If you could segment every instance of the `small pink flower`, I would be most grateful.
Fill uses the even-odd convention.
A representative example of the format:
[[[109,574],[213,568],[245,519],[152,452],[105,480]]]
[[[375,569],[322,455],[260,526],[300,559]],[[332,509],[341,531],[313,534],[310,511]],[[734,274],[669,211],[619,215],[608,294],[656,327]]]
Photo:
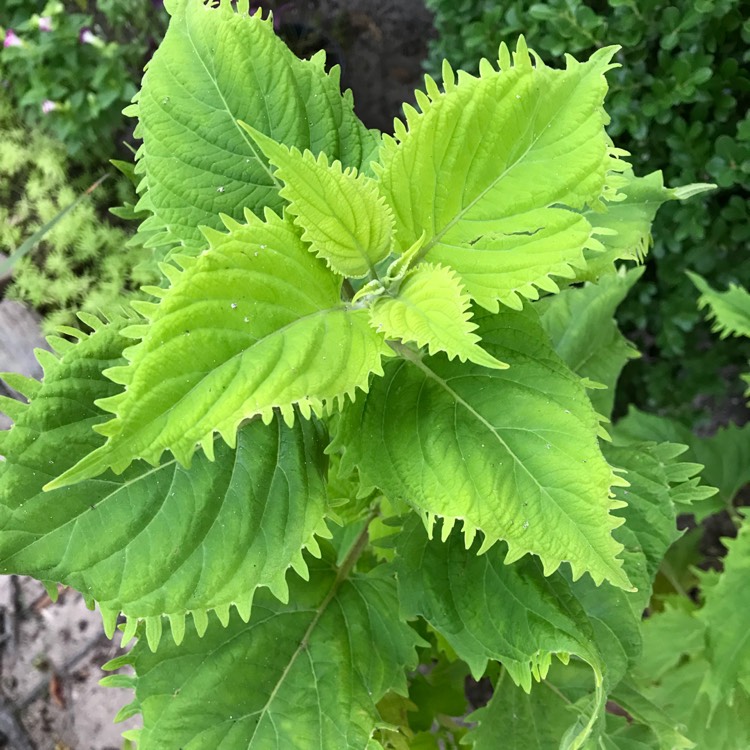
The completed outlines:
[[[41,106],[42,111],[45,115],[50,113],[58,107],[57,103],[51,100],[44,100]]]
[[[96,47],[100,47],[104,46],[104,42],[89,29],[84,27],[79,34],[79,41],[84,44],[89,44]]]
[[[23,47],[23,41],[17,36],[13,30],[9,28],[6,32],[4,40],[4,48],[13,47]]]
[[[43,16],[38,19],[38,26],[40,31],[44,32],[48,32],[52,31],[52,18],[49,16]]]

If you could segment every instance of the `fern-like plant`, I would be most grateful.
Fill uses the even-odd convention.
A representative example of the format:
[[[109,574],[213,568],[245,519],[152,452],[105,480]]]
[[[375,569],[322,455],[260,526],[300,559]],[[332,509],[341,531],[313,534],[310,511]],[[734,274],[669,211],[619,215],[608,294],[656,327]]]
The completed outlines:
[[[44,333],[53,333],[58,325],[79,325],[75,313],[81,309],[94,313],[104,310],[121,309],[140,284],[153,280],[152,274],[137,267],[149,257],[141,248],[126,247],[130,236],[123,228],[106,221],[107,203],[117,197],[122,200],[129,196],[126,182],[113,182],[104,185],[66,214],[49,229],[29,254],[14,263],[12,283],[6,293],[9,298],[20,300],[42,313]],[[26,240],[66,210],[95,178],[82,174],[68,161],[63,144],[35,130],[30,131],[15,121],[7,102],[0,100],[0,252],[10,256]]]
[[[170,0],[170,29],[147,71],[133,112],[138,121],[141,238],[164,256],[164,282],[128,314],[103,320],[82,314],[93,334],[51,339],[55,354],[41,352],[43,382],[4,376],[30,403],[2,402],[16,424],[0,441],[0,569],[74,586],[99,610],[110,635],[124,614],[123,639],[138,638],[131,652],[107,666],[133,665],[136,676],[107,678],[136,692],[119,717],[141,713],[144,727],[133,734],[141,748],[365,749],[469,745],[494,749],[500,734],[518,747],[623,747],[647,737],[650,747],[690,747],[677,722],[627,687],[640,650],[641,618],[659,562],[677,534],[675,513],[712,493],[693,478],[699,467],[677,459],[684,447],[668,443],[611,441],[605,423],[620,368],[634,353],[615,328],[611,315],[639,274],[614,271],[617,260],[640,258],[658,205],[704,188],[666,189],[659,174],[636,178],[606,135],[603,104],[616,47],[556,70],[545,65],[519,41],[514,53],[502,46],[497,63],[483,62],[478,77],[444,68],[442,89],[430,79],[391,136],[365,130],[321,56],[298,61],[247,2]],[[437,693],[467,673],[495,677],[494,699],[466,724],[448,720]],[[633,719],[627,726],[605,712],[611,700]],[[459,698],[450,704],[454,717],[468,710]]]

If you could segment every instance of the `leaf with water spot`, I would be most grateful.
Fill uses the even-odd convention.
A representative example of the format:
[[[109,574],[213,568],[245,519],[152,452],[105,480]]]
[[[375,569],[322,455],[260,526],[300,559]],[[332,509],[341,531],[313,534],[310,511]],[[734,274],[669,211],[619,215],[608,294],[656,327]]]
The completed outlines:
[[[354,399],[357,389],[367,389],[371,373],[381,374],[381,356],[390,353],[382,336],[370,326],[368,310],[352,308],[341,300],[341,280],[312,255],[292,222],[269,212],[264,222],[248,212],[246,225],[229,221],[229,233],[207,232],[212,246],[198,258],[184,258],[184,270],[164,266],[173,283],[168,290],[161,290],[158,304],[146,303],[139,307],[150,321],[127,332],[140,341],[124,352],[130,364],[107,370],[108,377],[126,388],[115,396],[97,403],[116,417],[96,428],[108,441],[46,487],[51,488],[94,476],[111,467],[120,473],[137,457],[156,465],[165,450],[170,450],[181,464],[188,467],[199,442],[211,459],[216,431],[234,448],[238,427],[244,419],[259,417],[269,424],[278,410],[290,425],[298,411],[306,418],[343,404],[346,398]]]
[[[227,609],[234,603],[247,618],[255,590],[263,586],[285,600],[290,565],[301,575],[307,575],[302,549],[318,550],[315,535],[328,536],[325,446],[329,440],[321,422],[300,420],[289,428],[277,417],[268,426],[257,420],[240,428],[236,449],[218,443],[214,461],[199,455],[188,470],[171,458],[154,468],[139,460],[119,477],[110,472],[68,488],[44,492],[42,486],[104,442],[92,428],[108,417],[93,401],[115,394],[117,386],[101,374],[102,367],[122,364],[122,349],[128,342],[119,332],[132,321],[120,321],[106,326],[47,363],[44,382],[36,386],[29,406],[22,406],[13,429],[1,435],[4,460],[0,465],[0,573],[29,575],[74,587],[99,605],[109,628],[120,611],[132,618],[159,618],[166,613],[178,629],[186,613]]]

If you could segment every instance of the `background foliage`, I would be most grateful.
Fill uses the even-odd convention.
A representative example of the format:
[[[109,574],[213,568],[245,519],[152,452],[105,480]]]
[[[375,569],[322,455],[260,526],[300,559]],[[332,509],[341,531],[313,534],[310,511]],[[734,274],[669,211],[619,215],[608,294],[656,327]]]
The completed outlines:
[[[163,33],[167,17],[160,3],[147,0],[68,0],[64,2],[57,0],[6,0],[0,22],[5,40],[4,48],[0,52],[0,77],[11,104],[28,126],[38,127],[64,143],[74,161],[92,164],[114,156],[117,139],[127,134],[128,127],[120,111],[134,96],[144,63]]]
[[[75,314],[80,309],[93,312],[118,310],[130,294],[153,278],[147,270],[143,272],[135,269],[148,253],[140,247],[127,248],[128,232],[107,220],[107,206],[127,200],[133,192],[129,182],[124,179],[109,179],[52,227],[30,253],[15,263],[13,282],[6,294],[9,298],[22,300],[46,316],[43,329],[50,334],[57,325],[77,325]],[[96,177],[81,171],[69,162],[62,144],[36,130],[28,132],[24,126],[14,121],[7,104],[0,103],[0,251],[8,255],[73,202],[89,187]]]
[[[565,51],[579,58],[606,44],[617,43],[624,47],[616,59],[623,66],[611,73],[607,110],[613,119],[608,130],[619,146],[631,152],[629,159],[639,174],[662,168],[667,184],[677,185],[697,181],[715,182],[720,189],[696,203],[666,205],[659,213],[653,227],[652,259],[637,292],[620,308],[619,320],[645,356],[626,368],[619,396],[621,406],[630,402],[691,418],[695,396],[721,393],[737,381],[720,377],[729,365],[732,372],[750,353],[748,342],[719,342],[712,338],[695,305],[695,291],[683,271],[695,270],[720,287],[750,277],[750,257],[746,251],[750,240],[750,21],[742,0],[609,0],[595,3],[578,0],[550,0],[544,4],[525,0],[426,0],[435,15],[437,38],[432,43],[427,69],[438,76],[442,58],[447,58],[453,66],[475,71],[480,57],[494,58],[499,43],[525,33],[528,43],[548,62]]]

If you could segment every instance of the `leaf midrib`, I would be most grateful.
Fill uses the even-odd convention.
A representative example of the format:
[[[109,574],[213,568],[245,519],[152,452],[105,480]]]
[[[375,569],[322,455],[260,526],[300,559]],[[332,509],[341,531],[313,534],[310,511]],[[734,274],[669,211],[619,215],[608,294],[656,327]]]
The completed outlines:
[[[506,451],[512,459],[538,488],[541,494],[558,508],[564,516],[570,520],[572,526],[576,531],[579,537],[594,554],[597,560],[603,563],[607,571],[625,576],[621,569],[613,569],[612,562],[603,556],[593,545],[586,535],[581,532],[577,524],[551,494],[543,487],[500,435],[495,427],[490,423],[455,391],[451,388],[449,384],[426,365],[417,355],[413,357],[409,356],[408,360],[422,371],[426,376],[434,381],[471,415],[484,425]],[[604,577],[609,579],[609,575]]]

